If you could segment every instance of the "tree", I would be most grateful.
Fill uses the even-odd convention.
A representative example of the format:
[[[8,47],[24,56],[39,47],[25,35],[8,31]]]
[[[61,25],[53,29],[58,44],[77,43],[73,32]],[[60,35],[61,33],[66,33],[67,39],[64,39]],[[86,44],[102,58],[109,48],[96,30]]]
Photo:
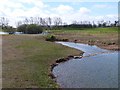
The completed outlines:
[[[108,23],[104,22],[103,25],[103,27],[106,27],[106,24]]]
[[[17,23],[17,27],[20,27],[18,26],[22,25],[22,21],[18,21]]]
[[[29,22],[28,18],[25,18],[24,23],[24,24],[28,24]]]
[[[33,17],[30,17],[30,24],[34,24],[32,23],[34,22]]]
[[[8,25],[9,20],[7,18],[3,17],[1,17],[0,22],[3,30],[5,26],[9,26]]]
[[[27,34],[27,30],[26,29],[27,25],[25,24],[23,24],[19,26],[18,25],[17,30],[18,32],[22,32],[26,34]]]
[[[26,29],[28,34],[37,34],[42,33],[43,30],[40,25],[35,24],[31,24],[27,26]]]
[[[54,20],[54,25],[56,26],[60,26],[58,25],[62,24],[62,19],[59,17],[55,17]]]
[[[3,30],[4,32],[8,32],[13,34],[16,30],[16,29],[11,26],[5,26]]]
[[[119,21],[115,21],[114,24],[114,26],[117,26],[118,22]]]
[[[49,17],[48,19],[49,25],[50,27],[52,23],[52,19]]]
[[[77,24],[79,23],[75,20],[71,23],[73,24]]]

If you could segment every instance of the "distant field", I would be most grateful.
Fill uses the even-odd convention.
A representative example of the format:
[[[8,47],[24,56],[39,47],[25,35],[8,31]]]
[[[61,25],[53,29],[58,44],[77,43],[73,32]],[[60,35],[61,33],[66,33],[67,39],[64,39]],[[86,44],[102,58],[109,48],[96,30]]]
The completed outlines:
[[[55,34],[63,33],[66,34],[64,33],[71,34],[72,33],[73,34],[77,34],[75,33],[82,34],[80,33],[85,34],[83,33],[88,34],[104,34],[109,33],[107,34],[114,33],[118,33],[118,30],[120,32],[117,27],[111,27],[113,28],[109,27],[111,28],[96,28],[84,29],[80,30],[82,29],[78,30],[72,29],[68,30],[70,29],[55,30],[50,31]]]
[[[66,30],[62,29],[64,30],[52,30],[51,33],[53,34],[58,38],[65,38],[70,40],[68,41],[72,41],[76,40],[81,43],[94,44],[100,46],[101,48],[112,49],[118,49],[118,42],[119,44],[118,39],[118,33],[120,33],[120,32],[117,27],[111,27],[113,28],[109,27],[111,28],[94,28],[90,29],[76,30],[73,29],[72,31],[72,29],[68,30],[64,29]]]

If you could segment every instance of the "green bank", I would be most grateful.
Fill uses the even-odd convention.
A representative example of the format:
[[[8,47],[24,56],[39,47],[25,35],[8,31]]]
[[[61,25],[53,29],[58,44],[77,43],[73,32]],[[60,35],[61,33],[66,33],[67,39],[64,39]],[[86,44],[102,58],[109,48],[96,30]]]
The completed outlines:
[[[3,88],[42,88],[51,88],[58,87],[58,85],[48,76],[50,68],[50,65],[57,59],[62,57],[66,57],[69,55],[79,55],[81,52],[74,49],[69,48],[52,42],[45,41],[45,39],[43,36],[29,35],[4,35],[3,37],[2,35],[3,42],[2,44],[3,48],[2,52],[3,52],[3,61],[2,65],[3,69]]]

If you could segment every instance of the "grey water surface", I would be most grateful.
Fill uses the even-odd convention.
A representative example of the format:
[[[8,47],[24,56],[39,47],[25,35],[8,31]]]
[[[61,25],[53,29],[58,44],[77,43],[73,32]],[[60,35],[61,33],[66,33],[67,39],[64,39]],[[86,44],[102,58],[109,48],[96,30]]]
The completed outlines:
[[[82,51],[85,52],[83,58],[79,59],[72,59],[66,62],[62,63],[61,63],[53,69],[53,73],[56,77],[56,80],[59,85],[63,88],[118,88],[118,53],[120,53],[120,52],[114,51],[105,50],[100,48],[96,46],[90,46],[86,44],[82,44],[69,42],[55,42],[57,43],[74,48]]]

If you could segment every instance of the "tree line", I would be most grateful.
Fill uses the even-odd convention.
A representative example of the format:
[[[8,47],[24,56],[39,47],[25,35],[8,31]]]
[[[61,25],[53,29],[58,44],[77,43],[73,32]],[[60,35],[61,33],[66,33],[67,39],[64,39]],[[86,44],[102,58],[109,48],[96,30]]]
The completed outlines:
[[[45,18],[39,17],[28,17],[30,18],[25,18],[22,20],[17,22],[16,24],[17,28],[16,31],[20,31],[26,33],[40,33],[44,30],[43,29],[49,30],[54,29],[58,29],[67,28],[65,27],[70,28],[89,28],[104,27],[114,27],[119,26],[119,21],[114,21],[114,23],[111,23],[111,21],[106,21],[102,20],[97,22],[96,24],[95,21],[89,22],[91,21],[76,21],[76,20],[71,23],[72,24],[67,24],[66,22],[62,22],[64,21],[59,17],[55,17],[53,18],[49,17]],[[0,26],[3,30],[8,31],[6,30],[15,31],[15,30],[16,29],[11,26],[9,26],[9,19],[4,17],[1,17],[0,20]],[[35,28],[37,29],[34,29]]]

